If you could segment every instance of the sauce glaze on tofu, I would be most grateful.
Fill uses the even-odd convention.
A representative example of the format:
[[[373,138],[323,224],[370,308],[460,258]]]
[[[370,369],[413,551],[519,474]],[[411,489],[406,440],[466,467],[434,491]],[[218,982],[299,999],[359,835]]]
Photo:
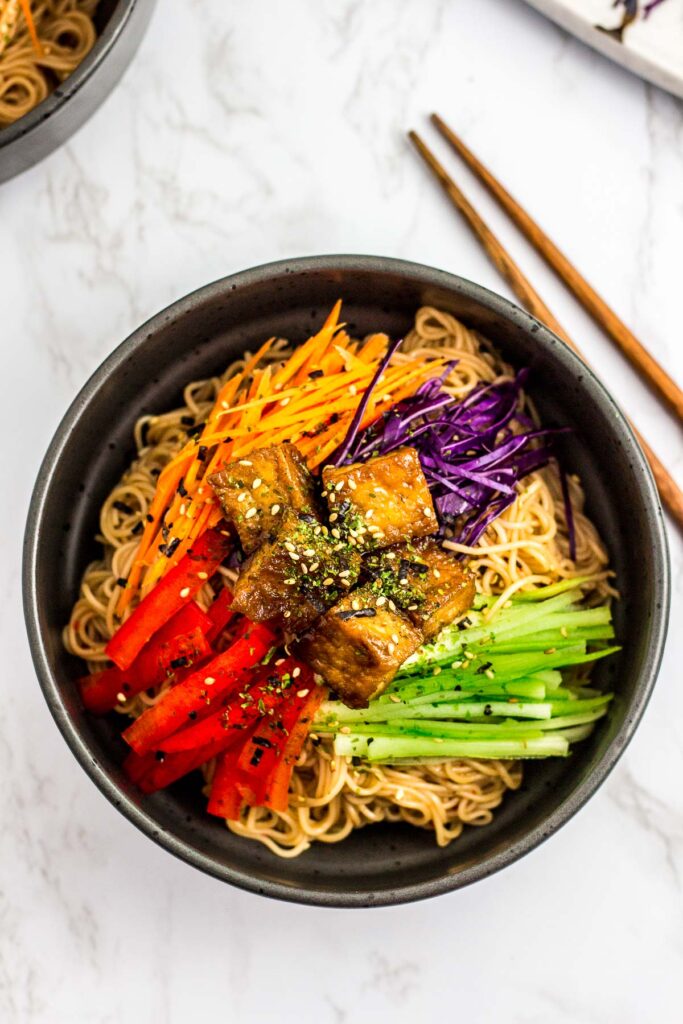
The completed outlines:
[[[257,450],[242,459],[233,461],[209,479],[226,516],[236,527],[245,554],[250,554],[264,542],[273,538],[279,528],[285,510],[289,508],[319,517],[313,479],[302,456],[293,444],[284,443]]]
[[[438,531],[438,524],[428,485],[415,449],[405,447],[365,462],[338,467],[328,466],[323,469],[323,496],[328,502],[330,521],[335,521],[362,550],[381,548],[403,541],[432,534]]]
[[[235,585],[232,608],[256,622],[268,622],[281,628],[289,634],[298,634],[309,626],[330,606],[356,584],[360,571],[360,556],[357,551],[335,537],[310,514],[286,509],[282,516],[279,529],[274,539],[263,543],[244,564]]]
[[[423,634],[397,610],[392,610],[388,599],[365,586],[347,595],[319,619],[313,630],[296,645],[296,653],[324,678],[327,683],[348,706],[355,707],[366,707],[370,699],[381,692],[393,678],[401,664],[422,644]]]
[[[422,630],[425,640],[431,639],[446,626],[469,610],[475,597],[475,584],[473,574],[435,541],[428,537],[367,555],[364,564],[364,574],[370,577],[372,588],[392,599],[417,628]]]

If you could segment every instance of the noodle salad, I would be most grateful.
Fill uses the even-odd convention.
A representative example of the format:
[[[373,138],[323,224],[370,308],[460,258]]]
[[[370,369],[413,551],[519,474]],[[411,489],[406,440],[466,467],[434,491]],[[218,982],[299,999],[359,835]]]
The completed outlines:
[[[85,707],[94,714],[118,713],[126,721],[127,775],[148,794],[200,771],[208,810],[240,836],[258,840],[283,857],[297,856],[314,841],[338,842],[356,828],[384,820],[433,830],[437,844],[447,845],[468,825],[487,825],[508,791],[520,787],[524,758],[569,757],[573,745],[586,739],[609,708],[611,696],[589,685],[592,663],[616,651],[610,604],[615,595],[606,550],[585,511],[581,482],[560,467],[553,451],[557,431],[544,428],[526,394],[527,371],[512,372],[486,340],[439,309],[421,308],[406,339],[393,343],[380,332],[359,341],[347,335],[338,302],[320,331],[298,348],[276,338],[229,366],[222,377],[188,384],[181,409],[140,419],[135,427],[136,458],[102,506],[99,528],[104,557],[87,567],[64,639],[66,647],[89,664],[79,687]]]

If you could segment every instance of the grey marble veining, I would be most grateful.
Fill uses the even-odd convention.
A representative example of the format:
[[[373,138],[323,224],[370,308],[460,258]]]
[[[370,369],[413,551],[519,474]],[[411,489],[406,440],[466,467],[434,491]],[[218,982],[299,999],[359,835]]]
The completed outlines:
[[[321,911],[271,903],[222,886],[169,857],[140,835],[105,801],[76,765],[43,706],[24,639],[19,586],[20,531],[37,466],[59,418],[81,384],[111,349],[144,319],[177,297],[222,274],[279,257],[322,252],[380,252],[435,264],[503,291],[496,274],[444,202],[406,143],[404,132],[436,108],[460,130],[676,377],[683,380],[680,316],[683,231],[683,105],[616,68],[514,0],[301,0],[222,3],[192,0],[160,5],[138,58],[115,93],[69,145],[0,191],[3,480],[7,507],[1,545],[0,624],[4,662],[0,762],[4,798],[0,836],[0,1021],[34,1024],[185,1024],[187,1020],[365,1022],[465,1018],[472,1024],[503,1020],[521,1024],[675,1024],[681,1017],[683,844],[682,545],[672,531],[673,628],[658,687],[636,738],[603,789],[559,835],[512,868],[470,889],[425,904],[368,912]],[[464,170],[454,164],[458,178],[669,466],[683,479],[682,434]]]

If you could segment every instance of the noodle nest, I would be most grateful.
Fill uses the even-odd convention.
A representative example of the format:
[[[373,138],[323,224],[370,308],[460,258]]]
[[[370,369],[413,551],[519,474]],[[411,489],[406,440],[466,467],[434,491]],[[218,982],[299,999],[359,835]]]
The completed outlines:
[[[0,1],[0,127],[9,125],[28,113],[48,96],[58,84],[68,78],[94,46],[97,36],[93,18],[99,0],[42,0],[30,6],[40,46],[40,53],[35,47],[19,5],[10,0],[4,4]]]
[[[243,809],[241,820],[225,822],[235,834],[260,841],[280,857],[296,857],[314,842],[340,842],[355,829],[376,822],[403,822],[433,831],[437,843],[443,847],[458,837],[465,825],[486,826],[508,791],[518,789],[522,780],[521,762],[461,759],[413,766],[370,765],[335,756],[331,740],[310,734],[293,774],[287,812],[280,813],[261,807]],[[87,567],[64,639],[69,651],[87,660],[93,671],[107,661],[103,648],[116,629],[117,579],[128,576],[138,544],[136,530],[145,517],[154,494],[158,474],[187,440],[187,416],[201,422],[207,415],[222,384],[244,367],[247,354],[227,368],[223,377],[190,383],[184,390],[183,407],[162,415],[141,417],[134,430],[138,456],[101,507],[99,541],[104,545],[104,557]],[[584,494],[578,477],[569,477],[575,529],[576,559],[571,560],[559,475],[553,465],[525,477],[514,503],[491,524],[474,549],[446,540],[444,545],[468,556],[480,594],[498,595],[497,608],[524,585],[543,585],[581,574],[595,576],[593,602],[602,603],[615,593],[610,584],[606,550],[593,524],[584,513]],[[445,384],[456,397],[466,395],[476,384],[510,378],[513,372],[482,337],[446,313],[430,307],[422,307],[394,362],[446,354],[454,363]],[[118,707],[118,712],[135,717],[160,697],[168,683],[151,692],[144,692]],[[268,358],[279,362],[289,351],[288,343],[282,340],[270,352]],[[197,600],[206,607],[215,595],[207,582]],[[205,791],[209,791],[214,764],[204,765]],[[525,411],[536,418],[531,402],[525,398]],[[228,586],[235,574],[223,569]]]

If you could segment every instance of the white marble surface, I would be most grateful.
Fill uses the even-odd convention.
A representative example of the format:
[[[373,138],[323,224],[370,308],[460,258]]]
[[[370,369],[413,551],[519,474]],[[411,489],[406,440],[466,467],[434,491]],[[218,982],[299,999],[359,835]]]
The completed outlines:
[[[192,288],[231,271],[282,256],[349,251],[398,255],[441,266],[501,290],[497,276],[434,189],[404,140],[404,130],[438,107],[538,217],[679,380],[683,380],[680,315],[683,229],[683,105],[607,63],[515,0],[268,0],[162,2],[136,62],[105,106],[68,146],[0,191],[3,479],[6,493],[1,612],[4,712],[0,728],[2,902],[0,906],[0,1020],[30,1024],[219,1021],[411,1022],[428,1018],[522,1024],[673,1024],[681,1019],[683,828],[682,546],[673,531],[673,629],[658,686],[643,725],[615,773],[587,808],[551,841],[516,865],[471,889],[419,905],[368,912],[320,911],[269,902],[220,885],[171,858],[135,831],[97,792],[73,759],[48,715],[32,671],[20,611],[19,558],[24,515],[37,465],[62,412],[88,374],[144,318]],[[456,172],[663,457],[683,481],[681,433],[468,177]]]

